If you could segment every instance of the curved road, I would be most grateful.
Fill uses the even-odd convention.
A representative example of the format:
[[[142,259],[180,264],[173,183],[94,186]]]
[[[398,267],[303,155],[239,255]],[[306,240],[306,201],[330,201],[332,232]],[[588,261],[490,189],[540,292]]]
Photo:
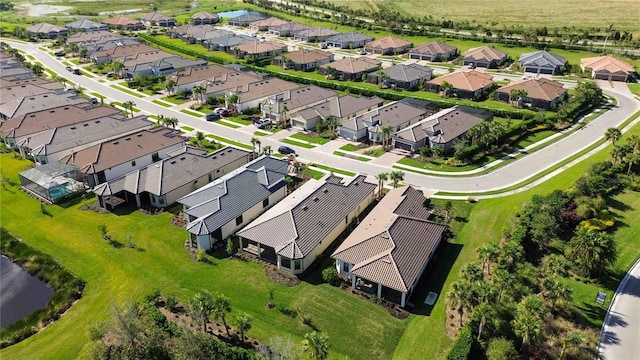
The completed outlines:
[[[617,99],[618,105],[596,119],[580,130],[553,144],[510,163],[490,173],[478,176],[457,178],[443,177],[406,172],[403,182],[429,191],[472,193],[502,189],[519,183],[539,173],[589,146],[601,138],[607,128],[617,126],[640,109],[640,103],[627,93],[620,92],[615,89],[602,89],[605,93]],[[88,77],[69,74],[62,63],[45,52],[37,48],[43,44],[21,43],[3,39],[14,47],[24,51],[33,56],[46,67],[68,78],[91,92],[96,92],[119,102],[134,101],[138,109],[151,114],[161,114],[178,118],[180,124],[192,127],[199,130],[246,143],[253,137],[254,127],[234,129],[185,114],[173,109],[154,104],[150,100],[133,96],[119,91]],[[390,171],[391,167],[377,164],[373,164],[347,158],[335,156],[330,153],[293,146],[302,159],[329,166],[374,176],[380,173]],[[261,140],[262,146],[269,145],[275,150],[282,143],[264,136]]]

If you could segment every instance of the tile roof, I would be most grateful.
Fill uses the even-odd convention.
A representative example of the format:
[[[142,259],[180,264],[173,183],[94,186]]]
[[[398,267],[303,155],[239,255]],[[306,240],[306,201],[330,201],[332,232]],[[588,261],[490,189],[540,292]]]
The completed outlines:
[[[281,112],[285,105],[290,112],[316,103],[320,101],[334,97],[337,97],[337,91],[332,90],[313,85],[309,85],[304,87],[288,90],[278,94],[276,94],[265,101],[266,105],[273,106],[272,111]]]
[[[223,74],[214,79],[208,80],[206,86],[207,94],[216,93],[218,94],[225,91],[230,91],[234,92],[243,90],[248,91],[249,84],[262,81],[261,79],[252,73],[234,71],[228,74]]]
[[[514,89],[522,89],[526,90],[528,98],[550,101],[562,96],[568,92],[564,89],[563,84],[556,81],[544,78],[540,78],[538,79],[533,79],[516,82],[506,85],[496,90],[496,92],[501,92],[509,94]]]
[[[545,66],[560,67],[566,65],[566,59],[562,56],[545,51],[538,51],[536,52],[531,52],[522,54],[519,59],[519,64],[521,67],[528,66]]]
[[[75,165],[83,174],[94,174],[121,164],[127,163],[143,156],[152,154],[172,146],[183,143],[184,145],[185,139],[179,136],[179,131],[163,127],[157,127],[149,129],[145,129],[103,142],[81,150],[75,151],[59,160],[59,162],[66,164]]]
[[[339,32],[334,30],[323,27],[314,27],[316,28],[306,29],[302,30],[295,33],[295,37],[300,37],[311,38],[325,36],[331,36],[335,35],[340,34]]]
[[[391,190],[359,225],[332,254],[332,258],[340,260],[354,265],[350,272],[355,275],[402,292],[409,292],[417,282],[421,272],[432,253],[439,243],[446,226],[428,220],[431,212],[424,207],[425,196],[410,186],[405,188],[399,188]]]
[[[302,49],[291,52],[286,53],[281,56],[290,60],[294,63],[301,64],[307,64],[322,61],[333,58],[333,53],[325,51],[314,49],[308,49],[302,48]]]
[[[137,20],[133,20],[125,16],[121,15],[117,15],[109,19],[103,20],[102,22],[109,25],[125,26],[130,25],[135,25],[140,23],[141,22]]]
[[[216,20],[219,18],[218,14],[212,13],[205,11],[201,11],[190,17],[193,19],[211,19]]]
[[[366,46],[368,48],[384,49],[397,48],[404,48],[412,45],[412,42],[402,39],[390,36],[386,37],[380,39],[369,42]]]
[[[269,78],[259,81],[250,83],[246,85],[240,86],[233,90],[239,97],[239,103],[243,103],[254,100],[260,99],[289,90],[298,89],[299,84],[277,78]]]
[[[581,66],[584,68],[588,68],[595,72],[620,73],[630,74],[634,72],[634,68],[628,63],[608,55],[604,56],[585,58],[581,59]]]
[[[429,81],[429,84],[441,85],[445,81],[453,85],[454,88],[473,92],[487,87],[493,85],[493,78],[491,75],[474,70],[469,71],[460,71],[440,76]]]
[[[206,66],[192,67],[188,68],[182,71],[179,71],[171,75],[170,78],[175,81],[177,87],[184,84],[189,84],[200,81],[213,81],[225,75],[231,74],[236,72],[235,70],[223,67],[223,66],[215,64],[211,64]]]
[[[102,29],[106,29],[106,25],[102,23],[93,21],[89,19],[83,18],[65,25],[66,28],[75,29],[90,30]]]
[[[377,185],[366,182],[362,174],[349,181],[334,177],[330,177],[319,180],[310,180],[255,220],[238,233],[239,236],[274,248],[277,254],[292,259],[303,258],[312,252],[320,242],[327,238],[331,232],[344,222],[346,216],[368,197],[372,196]]]
[[[328,42],[344,43],[349,42],[358,42],[363,41],[368,42],[374,40],[374,38],[368,35],[352,31],[344,33],[339,33],[328,38],[325,40]]]
[[[428,112],[427,110],[415,107],[403,101],[395,101],[373,110],[342,122],[341,126],[347,129],[354,130],[362,129],[368,127],[367,123],[372,124],[377,127],[389,126],[396,127],[413,119],[425,116]]]
[[[164,15],[156,11],[150,13],[148,13],[141,16],[140,19],[142,21],[156,22],[161,21],[169,21],[174,19],[172,18]]]
[[[211,234],[216,230],[244,213],[257,204],[261,203],[271,195],[286,185],[285,179],[287,175],[287,162],[283,159],[278,159],[266,156],[262,156],[191,193],[176,201],[186,206],[185,213],[196,218],[187,225],[187,231],[199,235]]]
[[[61,32],[65,32],[68,30],[66,29],[52,24],[46,23],[38,23],[31,26],[26,29],[27,32],[36,33],[43,33],[47,34],[52,32],[57,33]]]
[[[430,79],[433,73],[433,69],[429,67],[416,64],[404,65],[406,64],[398,64],[382,70],[390,79],[406,82],[410,82],[422,79]]]
[[[159,50],[148,45],[143,43],[136,43],[122,46],[118,46],[108,49],[95,52],[91,54],[91,58],[109,57],[113,59],[119,59],[127,57],[135,56],[141,53],[158,52]]]
[[[238,51],[247,53],[248,54],[259,54],[264,53],[286,49],[287,45],[279,42],[269,41],[261,41],[255,40],[255,41],[243,43],[238,45],[237,46]]]
[[[507,53],[503,51],[487,46],[483,46],[474,48],[468,50],[462,54],[462,58],[471,58],[475,61],[498,61],[504,59],[506,59]]]
[[[369,109],[380,106],[384,100],[377,97],[370,97],[347,95],[330,99],[327,101],[313,106],[297,112],[297,114],[307,119],[312,118],[318,115],[325,119],[329,118],[329,117],[342,118],[348,117],[366,109]]]
[[[240,35],[233,33],[228,33],[224,34],[221,34],[215,37],[206,39],[207,43],[217,45],[221,47],[232,47],[241,44],[255,41],[255,38],[245,35]]]
[[[333,68],[337,71],[345,73],[355,74],[361,72],[368,72],[377,69],[381,66],[382,62],[377,60],[364,57],[357,58],[349,57],[344,57],[344,58],[322,66],[320,67],[324,68],[329,67]]]
[[[289,22],[278,26],[274,26],[269,29],[273,31],[273,30],[281,32],[288,32],[295,33],[300,31],[307,30],[311,29],[311,27],[295,22]]]
[[[425,137],[416,132],[419,127],[425,135],[429,137],[431,142],[438,144],[443,144],[451,141],[466,133],[470,129],[482,122],[487,120],[492,117],[491,113],[478,109],[457,105],[451,108],[444,109],[439,112],[428,117],[417,123],[412,125],[410,130],[405,129],[393,135],[402,139],[411,140],[415,136],[416,141]]]
[[[116,34],[106,30],[100,30],[98,31],[84,32],[80,32],[72,35],[67,38],[67,44],[78,43],[88,43],[105,42],[109,40],[115,40],[127,38],[124,35]]]
[[[284,20],[274,17],[269,17],[269,18],[257,20],[250,23],[250,27],[275,27],[283,25],[288,23],[288,21]]]
[[[457,47],[453,46],[443,43],[434,41],[421,45],[410,50],[410,53],[433,55],[445,53],[455,51],[457,51]]]
[[[0,114],[8,118],[20,116],[31,112],[40,111],[67,105],[78,105],[93,106],[87,100],[86,98],[81,97],[74,93],[69,92],[57,93],[50,91],[35,94],[31,94],[10,100],[10,97],[4,98],[9,101],[0,104]],[[1,98],[5,95],[0,95]]]

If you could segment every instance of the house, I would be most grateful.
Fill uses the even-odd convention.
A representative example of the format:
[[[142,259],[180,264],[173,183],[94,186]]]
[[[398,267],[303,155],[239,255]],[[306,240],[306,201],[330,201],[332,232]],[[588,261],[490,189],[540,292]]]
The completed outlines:
[[[628,63],[611,56],[600,56],[581,59],[581,67],[583,71],[590,71],[592,78],[597,79],[613,81],[626,81],[630,80],[635,72],[634,68]]]
[[[222,79],[226,75],[236,73],[236,71],[217,64],[211,64],[209,65],[196,67],[186,68],[183,70],[175,72],[168,78],[174,82],[174,87],[172,91],[175,92],[182,90],[189,92],[198,85],[207,86],[209,82],[214,82],[218,79]]]
[[[287,45],[279,42],[269,41],[261,41],[255,40],[251,42],[246,42],[238,45],[234,48],[235,56],[241,59],[250,58],[263,58],[272,57],[280,54],[287,51]]]
[[[30,36],[38,38],[56,39],[68,36],[68,29],[60,27],[47,23],[37,23],[27,28],[26,30],[29,35]]]
[[[245,27],[249,25],[250,23],[261,20],[266,19],[268,16],[258,12],[248,12],[244,14],[230,19],[226,22],[231,26]]]
[[[360,81],[366,78],[366,74],[377,71],[381,66],[382,62],[377,60],[364,57],[355,58],[351,57],[345,57],[340,60],[324,65],[320,67],[321,71],[332,76],[336,79],[354,81]]]
[[[20,97],[13,100],[7,100],[11,98],[6,96],[7,101],[0,104],[0,119],[5,120],[38,111],[46,110],[58,107],[73,105],[89,106],[87,99],[80,96],[73,92],[67,92],[57,93],[50,91]]]
[[[393,147],[416,153],[421,147],[428,146],[433,149],[440,148],[445,153],[451,150],[456,141],[465,137],[467,131],[484,121],[491,121],[493,117],[491,113],[478,109],[456,105],[451,108],[444,109],[416,123],[397,132],[393,135],[392,142]]]
[[[433,41],[414,48],[409,51],[409,58],[412,59],[432,61],[448,61],[455,58],[458,53],[457,47],[442,43]]]
[[[301,30],[293,33],[295,40],[303,41],[311,43],[316,42],[321,42],[325,41],[330,37],[335,35],[340,34],[339,32],[334,30],[322,27],[316,27],[314,28]]]
[[[364,46],[364,50],[369,53],[385,55],[398,54],[404,53],[414,45],[411,42],[406,40],[390,36],[372,41],[368,43]]]
[[[192,244],[198,248],[207,250],[225,244],[224,240],[245,225],[249,223],[262,213],[283,199],[287,194],[286,178],[287,174],[287,161],[264,155],[254,160],[177,200],[183,207],[183,212],[188,221],[186,228],[189,233]]]
[[[69,45],[74,44],[78,44],[78,46],[91,45],[103,43],[110,41],[114,41],[126,39],[128,38],[124,36],[119,34],[113,33],[107,30],[95,30],[97,31],[83,32],[76,33],[70,36],[66,40],[66,44]]]
[[[60,160],[67,155],[102,142],[153,127],[153,122],[149,121],[145,115],[132,118],[124,118],[117,116],[110,116],[90,119],[78,123],[61,126],[16,139],[16,146],[23,157],[31,159],[38,165],[45,164]]]
[[[238,91],[247,91],[249,84],[259,82],[264,79],[257,74],[252,72],[236,71],[232,68],[233,72],[219,76],[214,79],[207,79],[206,82],[201,83],[205,85],[205,98],[211,97],[224,96],[226,97]]]
[[[208,25],[215,24],[219,22],[219,18],[217,14],[208,12],[206,11],[202,11],[195,14],[191,17],[192,23],[194,25]]]
[[[402,101],[395,101],[344,121],[341,124],[339,132],[340,136],[348,140],[357,141],[362,141],[381,142],[383,138],[382,128],[390,126],[394,133],[419,121],[428,115],[429,111],[423,108],[415,106],[404,100]]]
[[[185,139],[181,137],[179,131],[163,127],[157,127],[149,129],[145,129],[111,139],[83,149],[75,150],[57,161],[61,163],[76,166],[83,175],[85,182],[91,189],[99,184],[122,176],[130,172],[147,166],[168,156],[167,154],[185,147]]]
[[[446,91],[451,95],[457,97],[462,98],[477,99],[493,87],[493,78],[491,75],[473,70],[465,72],[461,71],[452,73],[437,77],[427,82],[426,85],[427,90],[435,92]],[[452,87],[449,89],[443,89],[442,84],[446,82]]]
[[[210,50],[215,51],[219,51],[232,52],[237,46],[246,43],[253,42],[257,39],[246,35],[238,35],[234,33],[227,33],[225,34],[218,34],[218,36],[204,40],[203,41],[203,45]]]
[[[150,207],[165,208],[172,205],[180,198],[249,162],[252,158],[253,153],[240,149],[227,147],[209,154],[204,150],[187,146],[170,154],[165,158],[151,164],[146,167],[130,172],[123,176],[103,183],[97,186],[92,190],[97,195],[99,206],[112,211],[117,206],[123,204],[132,204],[139,208],[146,208]]]
[[[524,72],[528,72],[540,74],[560,74],[567,63],[566,59],[562,56],[545,51],[536,51],[538,52],[523,53],[519,59],[519,66],[522,68]]]
[[[75,167],[69,166],[54,162],[54,163],[33,167],[19,173],[20,182],[21,184],[20,188],[42,200],[50,204],[62,202],[79,193],[85,191],[84,185],[81,181],[81,176]]]
[[[118,116],[125,117],[120,110],[109,107],[95,107],[91,104],[87,102],[76,105],[72,105],[34,111],[0,122],[0,135],[7,146],[11,148],[15,147],[17,139],[61,126],[73,124],[106,116]]]
[[[360,48],[364,46],[368,43],[373,41],[375,39],[373,37],[363,34],[356,32],[352,31],[345,33],[341,33],[328,37],[325,41],[328,47],[329,46],[343,49],[348,48]]]
[[[278,269],[296,274],[304,272],[336,239],[374,200],[377,185],[365,181],[365,176],[359,175],[349,180],[333,176],[327,176],[319,180],[311,179],[249,224],[237,233],[242,250],[254,254],[264,260],[277,264]]]
[[[289,115],[297,111],[326,101],[331,98],[337,98],[337,92],[313,85],[310,85],[305,87],[293,89],[272,95],[260,103],[260,108],[264,118],[268,118],[277,123],[284,123],[290,120]]]
[[[463,61],[463,65],[469,65],[473,67],[495,68],[505,63],[507,57],[507,53],[488,46],[483,46],[481,47],[473,48],[468,50],[462,54]]]
[[[176,26],[177,24],[174,18],[168,17],[156,11],[143,15],[140,19],[141,22],[147,26],[151,26],[170,27]]]
[[[272,26],[268,28],[268,33],[280,37],[291,37],[298,32],[311,29],[311,27],[306,25],[301,24],[296,22],[289,22],[276,26]]]
[[[232,32],[213,27],[206,25],[194,25],[188,24],[173,28],[169,35],[173,38],[179,38],[186,43],[202,45],[206,47],[206,41],[227,35],[233,34]]]
[[[156,60],[150,61],[146,61],[143,59],[137,59],[132,65],[131,62],[125,62],[125,67],[124,69],[125,77],[132,78],[138,75],[155,75],[157,76],[170,74],[181,69],[188,69],[196,67],[201,67],[207,64],[206,60],[199,59],[193,60],[177,56],[171,55],[167,57],[162,57]]]
[[[81,32],[104,31],[108,31],[108,25],[98,22],[93,21],[85,18],[83,18],[73,22],[65,24],[65,28],[69,29],[70,31]]]
[[[117,15],[113,17],[102,21],[102,23],[106,24],[111,28],[122,30],[135,31],[144,30],[145,28],[143,24],[138,20],[133,20],[125,16],[121,15]]]
[[[506,85],[496,90],[495,95],[496,100],[510,102],[511,100],[511,90],[525,90],[526,94],[521,100],[524,105],[546,110],[551,110],[558,104],[567,98],[567,91],[563,86],[563,84],[556,81],[543,78],[520,81]]]
[[[321,66],[328,64],[334,60],[334,54],[331,52],[313,49],[308,49],[302,48],[302,49],[283,54],[283,55],[274,59],[274,64],[281,65],[286,69],[293,69],[299,71],[311,71],[316,70]]]
[[[310,107],[303,108],[294,112],[289,112],[290,121],[292,127],[304,130],[315,130],[317,125],[333,119],[339,124],[348,119],[367,112],[375,108],[382,106],[384,102],[383,99],[376,97],[370,97],[347,95],[337,97],[330,97],[323,102]]]
[[[270,17],[254,21],[249,24],[249,29],[256,31],[266,31],[272,27],[277,27],[288,23],[288,21],[284,20],[274,17]]]
[[[425,196],[412,186],[392,189],[369,214],[362,220],[358,226],[330,256],[336,260],[336,270],[344,277],[351,280],[351,288],[363,291],[405,307],[442,241],[447,226],[429,220],[432,215],[431,211],[424,207]]]
[[[404,65],[406,64],[398,64],[388,68],[382,69],[375,73],[369,73],[367,76],[367,81],[376,84],[381,83],[386,86],[399,89],[409,90],[418,89],[424,86],[424,84],[431,79],[434,70],[429,67],[416,64]]]
[[[90,55],[90,59],[95,63],[99,65],[109,62],[118,61],[124,62],[126,60],[138,56],[139,54],[152,53],[158,54],[161,51],[144,43],[138,43],[134,44],[117,46],[107,49],[94,52]],[[165,54],[169,53],[161,52]]]
[[[251,108],[255,108],[259,107],[261,102],[274,95],[299,88],[299,84],[277,78],[267,78],[258,81],[252,82],[248,84],[240,86],[227,92],[228,96],[234,94],[238,95],[238,102],[233,106],[239,111],[244,111]]]
[[[0,68],[0,73],[2,77],[8,77],[20,79],[29,79],[34,77],[34,74],[32,70],[28,68],[22,67],[13,63],[8,64],[3,64]]]

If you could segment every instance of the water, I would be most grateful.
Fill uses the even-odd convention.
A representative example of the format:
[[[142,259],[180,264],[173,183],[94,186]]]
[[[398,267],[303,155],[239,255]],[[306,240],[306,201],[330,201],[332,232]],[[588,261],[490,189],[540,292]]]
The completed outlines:
[[[232,10],[234,11],[219,12],[218,15],[221,18],[232,18],[243,15],[248,14],[265,15],[259,12],[247,10]]]
[[[13,263],[6,256],[0,256],[0,327],[4,327],[16,322],[34,311],[46,307],[53,294],[53,289],[45,283],[36,277],[31,275],[19,266]]]

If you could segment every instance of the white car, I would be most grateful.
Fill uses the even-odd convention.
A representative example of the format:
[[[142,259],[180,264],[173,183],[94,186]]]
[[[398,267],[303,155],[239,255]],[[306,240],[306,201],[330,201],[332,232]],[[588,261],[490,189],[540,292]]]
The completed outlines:
[[[219,108],[215,108],[213,112],[217,114],[219,114],[228,110],[227,108],[223,107]]]
[[[257,127],[257,128],[262,129],[267,126],[271,124],[271,120],[266,118],[262,118],[260,119],[253,124]]]

